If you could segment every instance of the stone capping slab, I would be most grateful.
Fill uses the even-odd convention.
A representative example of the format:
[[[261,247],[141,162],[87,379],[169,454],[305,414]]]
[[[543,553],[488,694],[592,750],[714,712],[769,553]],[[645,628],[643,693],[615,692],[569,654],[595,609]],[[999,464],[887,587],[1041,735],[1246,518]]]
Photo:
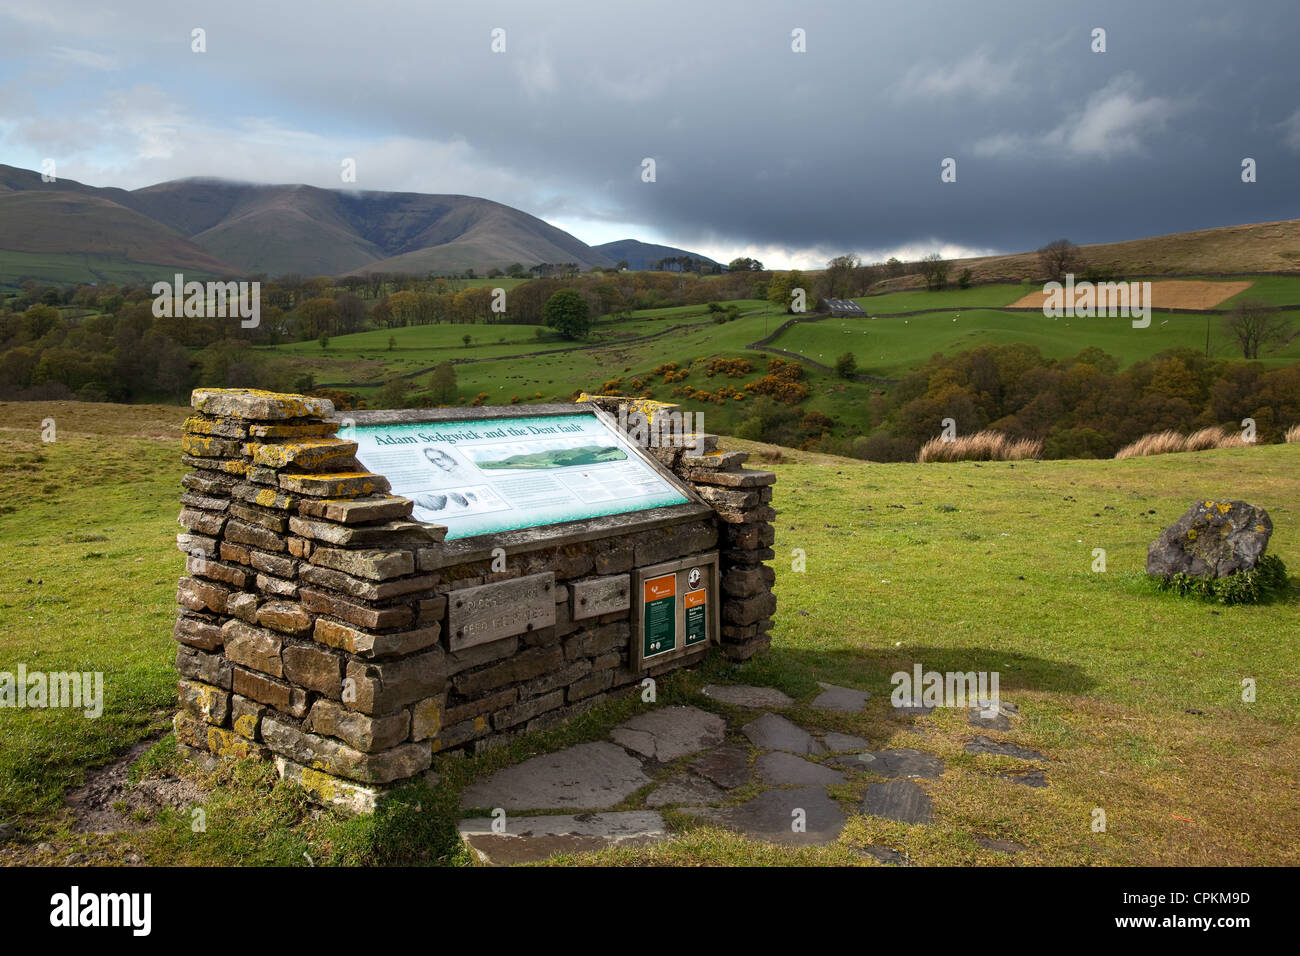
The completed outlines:
[[[504,548],[508,554],[517,555],[534,551],[675,525],[711,516],[715,511],[707,504],[686,503],[641,511],[584,519],[544,526],[465,537],[420,550],[420,570],[434,570],[453,565],[492,560],[494,548]]]

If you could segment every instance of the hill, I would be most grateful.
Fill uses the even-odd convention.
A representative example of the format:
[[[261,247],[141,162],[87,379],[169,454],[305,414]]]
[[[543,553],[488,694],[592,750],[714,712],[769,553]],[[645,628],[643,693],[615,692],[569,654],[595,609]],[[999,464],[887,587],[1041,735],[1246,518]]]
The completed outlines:
[[[116,261],[153,263],[213,273],[330,275],[371,272],[451,273],[573,261],[583,269],[615,262],[568,233],[522,211],[486,199],[460,195],[328,190],[304,185],[261,185],[199,178],[171,181],[132,191],[95,188],[67,179],[45,184],[37,173],[0,165],[0,252],[96,254]],[[11,265],[0,255],[0,281],[16,281],[27,274],[10,274]]]
[[[1115,276],[1202,276],[1300,272],[1300,220],[1280,221],[1229,226],[1108,243],[1078,246],[1089,266]],[[1005,255],[951,260],[950,282],[965,268],[971,269],[973,284],[1030,280],[1041,281],[1044,273],[1036,251]],[[925,287],[922,275],[907,275],[879,283],[872,292],[888,292]]]
[[[613,262],[626,261],[631,270],[649,270],[660,260],[687,257],[711,266],[720,265],[707,256],[674,247],[647,243],[632,239],[623,239],[602,244],[592,247]]]

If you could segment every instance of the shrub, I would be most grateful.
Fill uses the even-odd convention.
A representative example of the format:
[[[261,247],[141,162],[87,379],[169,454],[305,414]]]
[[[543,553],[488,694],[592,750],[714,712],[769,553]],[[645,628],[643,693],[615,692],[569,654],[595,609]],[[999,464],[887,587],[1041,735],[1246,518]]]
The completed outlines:
[[[919,463],[932,462],[973,461],[1014,461],[1040,458],[1042,450],[1042,442],[1034,439],[1014,439],[1001,432],[985,430],[945,441],[941,436],[930,439],[923,445],[917,457]]]
[[[851,379],[855,375],[857,368],[856,360],[854,356],[851,352],[847,352],[837,358],[834,368],[836,373],[840,378]]]
[[[745,359],[741,358],[728,359],[724,358],[718,358],[709,361],[705,370],[707,376],[712,377],[716,374],[723,374],[730,378],[741,378],[753,371],[752,363]]]
[[[1260,603],[1285,594],[1289,586],[1287,570],[1283,561],[1275,555],[1262,555],[1252,570],[1236,572],[1221,578],[1207,578],[1195,577],[1182,573],[1159,579],[1155,583],[1159,590],[1167,590],[1183,596],[1192,596],[1226,605]]]
[[[1284,436],[1287,443],[1300,443],[1300,424],[1294,425],[1287,429]]]

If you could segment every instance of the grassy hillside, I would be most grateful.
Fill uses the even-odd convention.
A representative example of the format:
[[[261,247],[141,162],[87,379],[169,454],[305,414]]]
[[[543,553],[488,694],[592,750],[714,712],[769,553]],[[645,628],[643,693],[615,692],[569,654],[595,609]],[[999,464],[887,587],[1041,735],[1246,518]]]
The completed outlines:
[[[886,841],[919,864],[1005,863],[1007,859],[974,843],[975,834],[1015,840],[1030,848],[1017,862],[1055,864],[1297,864],[1300,822],[1294,811],[1294,782],[1300,772],[1300,663],[1294,653],[1300,606],[1296,599],[1259,607],[1218,607],[1153,592],[1141,572],[1147,544],[1197,497],[1241,497],[1268,509],[1276,528],[1270,551],[1300,569],[1300,446],[1272,446],[1121,461],[929,465],[879,465],[728,442],[775,461],[777,612],[772,652],[740,668],[720,663],[664,681],[659,700],[719,707],[696,692],[709,679],[770,683],[808,704],[822,680],[870,689],[874,697],[864,714],[831,716],[804,708],[796,716],[833,730],[864,735],[876,746],[912,746],[937,754],[950,764],[942,781],[926,782],[936,806],[936,825],[914,828],[854,815],[836,847],[797,851],[771,849],[672,817],[681,837],[663,847],[622,850],[599,858],[606,862],[871,864],[851,847]],[[306,866],[305,851],[315,863],[455,862],[454,809],[461,787],[513,758],[601,736],[634,705],[610,705],[571,725],[474,759],[441,759],[442,785],[421,797],[422,811],[350,822],[315,810],[256,766],[207,777],[185,766],[175,770],[203,787],[209,833],[192,833],[188,806],[137,813],[125,838],[78,834],[61,803],[64,790],[166,722],[174,702],[172,619],[182,556],[174,547],[181,473],[177,440],[184,409],[73,403],[0,404],[0,448],[13,466],[0,480],[0,666],[104,671],[108,705],[98,721],[61,711],[7,710],[0,759],[0,818],[18,823],[23,839],[0,850],[0,861],[61,862],[74,852],[116,862],[126,840],[149,864],[252,863]],[[1008,786],[993,775],[1003,764],[963,752],[971,731],[961,713],[936,711],[919,736],[888,712],[889,675],[916,662],[935,670],[998,670],[1003,694],[1024,716],[1007,738],[1049,757],[1047,789]],[[169,737],[139,762],[135,774],[170,774]],[[1093,807],[1107,809],[1107,833],[1089,829]],[[1259,683],[1256,703],[1240,700],[1244,676]],[[40,442],[41,420],[57,421],[57,442]],[[1094,548],[1107,550],[1107,572],[1093,574]],[[793,548],[807,552],[806,572],[792,571]]]
[[[1139,276],[1165,275],[1178,276],[1255,273],[1260,272],[1300,272],[1300,220],[1281,221],[1230,226],[1109,243],[1081,245],[1080,249],[1090,264],[1118,275]],[[964,268],[970,268],[974,283],[1015,282],[1025,279],[1040,280],[1043,273],[1035,251],[1006,255],[953,260],[950,276],[954,279]],[[890,280],[884,286],[893,290],[921,287],[925,284],[919,274]]]

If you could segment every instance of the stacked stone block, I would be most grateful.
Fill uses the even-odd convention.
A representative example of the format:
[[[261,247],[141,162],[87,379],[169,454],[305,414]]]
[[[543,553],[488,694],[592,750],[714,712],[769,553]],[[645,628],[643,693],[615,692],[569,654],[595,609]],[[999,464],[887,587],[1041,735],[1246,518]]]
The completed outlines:
[[[300,783],[321,800],[368,811],[386,788],[425,773],[440,750],[490,748],[519,733],[551,726],[615,694],[635,691],[643,678],[698,661],[707,650],[639,672],[631,668],[632,569],[722,549],[723,639],[730,654],[746,658],[764,642],[772,607],[753,589],[769,578],[756,532],[771,488],[752,482],[766,473],[740,471],[739,459],[715,453],[681,466],[680,473],[715,497],[716,503],[644,527],[594,532],[578,542],[548,544],[545,536],[510,535],[504,560],[490,552],[499,539],[445,542],[446,529],[410,521],[412,502],[391,494],[387,479],[359,468],[355,443],[337,438],[329,401],[250,390],[198,390],[184,428],[183,459],[191,470],[184,478],[179,546],[188,556],[178,591],[178,743],[192,758],[251,757],[274,760],[281,774]],[[448,607],[462,589],[545,574],[555,600],[554,623],[455,651],[448,632]],[[588,612],[581,596],[592,587],[628,595],[627,606],[604,613]]]
[[[742,661],[769,647],[776,602],[774,591],[775,571],[764,563],[775,558],[773,523],[776,513],[771,504],[775,476],[772,472],[745,468],[748,453],[719,451],[716,434],[690,434],[679,444],[646,447],[646,451],[690,485],[714,510],[719,526],[719,566],[722,592],[721,637],[724,652],[733,660]],[[680,414],[679,405],[618,396],[583,396],[579,400],[593,403],[619,420],[632,420],[633,413],[644,415],[653,427],[656,416]]]

